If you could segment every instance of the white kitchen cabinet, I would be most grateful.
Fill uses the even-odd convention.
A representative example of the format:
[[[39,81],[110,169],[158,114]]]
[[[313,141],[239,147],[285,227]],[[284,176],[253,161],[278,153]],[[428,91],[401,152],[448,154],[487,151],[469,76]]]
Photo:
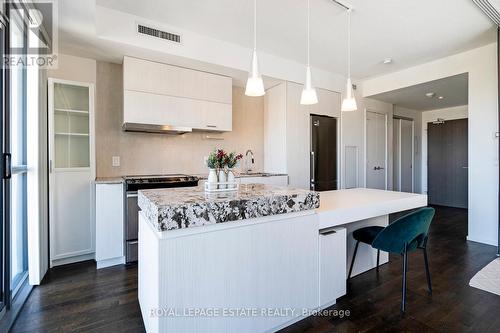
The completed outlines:
[[[310,149],[311,145],[310,138],[310,114],[323,115],[341,119],[341,97],[340,93],[318,88],[316,88],[319,102],[314,105],[300,105],[300,98],[303,86],[292,82],[285,82],[266,90],[264,124],[264,172],[278,172],[287,173],[289,177],[289,185],[296,187],[309,189],[310,183]],[[337,144],[340,153],[340,130],[338,130]],[[341,176],[341,167],[337,168],[339,181]],[[341,166],[339,153],[337,165]]]
[[[123,183],[109,184],[99,183],[95,185],[96,208],[96,249],[95,258],[98,269],[115,265],[125,263],[124,248],[124,206]]]
[[[195,130],[212,131],[232,131],[232,79],[228,77],[150,61],[128,57],[124,57],[123,72],[124,88],[123,123],[147,125],[166,125],[191,128]]]
[[[232,127],[232,105],[219,103],[196,100],[163,95],[158,95],[135,91],[124,91],[124,122],[128,123],[158,125],[167,125],[183,127],[188,127],[199,130],[218,131],[231,131]]]
[[[336,303],[336,299],[346,294],[346,229],[341,227],[336,228],[330,228],[320,231],[319,240],[320,260],[320,277],[319,290],[320,308],[326,308]]]
[[[48,79],[49,143],[49,225],[50,247],[50,265],[54,266],[94,258],[95,245],[94,228],[94,214],[92,182],[95,177],[94,138],[94,85],[90,83],[84,83],[54,79]]]
[[[232,79],[229,77],[195,70],[151,61],[129,57],[124,57],[123,64],[123,80],[124,90],[140,91],[155,94],[172,96],[230,104],[232,103]]]
[[[240,179],[240,183],[243,184],[254,184],[254,183],[270,185],[283,186],[287,186],[288,184],[288,176],[284,175],[286,176],[279,176],[257,177],[241,177]]]

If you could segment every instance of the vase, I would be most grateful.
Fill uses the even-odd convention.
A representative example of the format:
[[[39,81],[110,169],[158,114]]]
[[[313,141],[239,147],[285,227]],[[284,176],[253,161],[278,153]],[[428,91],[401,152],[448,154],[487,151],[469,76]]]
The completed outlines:
[[[229,183],[234,183],[235,181],[235,176],[232,168],[229,168],[227,172],[227,180],[225,180]],[[229,189],[233,189],[237,186],[234,184],[228,184],[227,187]]]
[[[225,171],[221,169],[218,174],[218,181],[219,183],[223,183],[227,182],[227,179]],[[223,185],[219,185],[218,188],[221,189],[226,189],[227,187],[227,185],[225,184]]]
[[[210,190],[214,190],[217,189],[217,188],[218,177],[216,169],[209,169],[209,173],[207,181],[208,183],[208,187]]]

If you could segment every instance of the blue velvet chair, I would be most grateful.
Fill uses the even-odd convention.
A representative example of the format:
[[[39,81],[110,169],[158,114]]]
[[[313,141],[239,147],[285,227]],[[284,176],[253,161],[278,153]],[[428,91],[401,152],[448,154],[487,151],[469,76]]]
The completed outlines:
[[[428,237],[428,231],[435,213],[434,209],[429,207],[425,207],[408,214],[398,219],[386,227],[372,226],[358,229],[353,232],[353,237],[356,241],[355,248],[349,272],[348,278],[350,278],[359,244],[361,242],[370,245],[377,250],[377,270],[379,266],[379,258],[381,250],[387,252],[400,254],[403,258],[402,296],[401,311],[405,313],[406,295],[406,278],[408,266],[408,252],[421,249],[423,253],[428,287],[428,292],[432,295],[432,289],[426,248]]]

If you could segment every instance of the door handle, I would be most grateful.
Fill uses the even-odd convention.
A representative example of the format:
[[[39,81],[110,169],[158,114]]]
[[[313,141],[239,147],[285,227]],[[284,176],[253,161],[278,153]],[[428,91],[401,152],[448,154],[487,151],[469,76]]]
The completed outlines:
[[[11,154],[9,153],[4,153],[3,156],[3,179],[10,179],[12,175],[12,171]]]
[[[378,166],[376,166],[372,169],[375,170],[384,170],[385,168]]]
[[[315,155],[314,151],[311,151],[312,167],[312,173],[311,182],[314,182],[315,176]]]

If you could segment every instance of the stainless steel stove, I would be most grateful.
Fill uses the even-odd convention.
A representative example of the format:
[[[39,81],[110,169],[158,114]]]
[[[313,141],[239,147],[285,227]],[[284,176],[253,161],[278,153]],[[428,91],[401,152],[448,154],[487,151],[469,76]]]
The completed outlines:
[[[173,174],[171,175],[153,175],[131,176],[124,176],[125,196],[125,244],[126,262],[129,263],[137,261],[138,253],[138,216],[139,208],[137,202],[137,191],[145,189],[171,188],[180,187],[192,187],[198,185],[199,177],[180,174]]]

